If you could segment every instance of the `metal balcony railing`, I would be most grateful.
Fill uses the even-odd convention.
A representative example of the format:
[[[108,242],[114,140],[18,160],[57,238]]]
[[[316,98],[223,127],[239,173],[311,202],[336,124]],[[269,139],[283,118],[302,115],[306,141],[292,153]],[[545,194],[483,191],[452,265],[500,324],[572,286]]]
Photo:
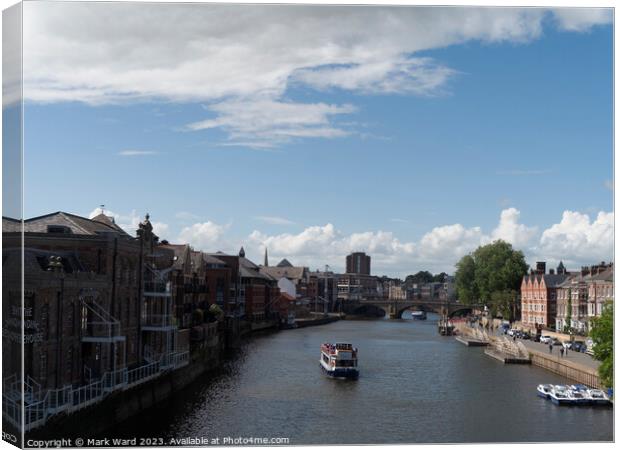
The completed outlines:
[[[131,370],[125,368],[114,371],[104,373],[100,379],[89,384],[75,388],[71,386],[66,386],[60,389],[37,392],[33,380],[28,377],[24,382],[24,388],[28,385],[30,401],[21,401],[21,381],[17,381],[15,376],[10,377],[3,380],[2,410],[3,418],[18,428],[28,431],[43,425],[51,417],[62,412],[71,413],[98,402],[111,393],[116,391],[128,389],[155,378],[166,371],[173,370],[188,365],[190,360],[188,351],[160,355],[160,361],[147,364]],[[22,425],[22,410],[24,414],[24,422]],[[19,386],[19,391],[13,390]]]

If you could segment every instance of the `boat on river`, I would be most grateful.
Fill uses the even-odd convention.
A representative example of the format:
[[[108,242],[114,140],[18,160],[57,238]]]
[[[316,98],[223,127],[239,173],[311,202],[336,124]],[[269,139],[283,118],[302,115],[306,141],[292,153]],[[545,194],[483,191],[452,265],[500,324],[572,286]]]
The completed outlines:
[[[589,396],[590,404],[597,405],[611,405],[611,401],[608,395],[603,391],[599,389],[588,389],[587,392]]]
[[[550,399],[550,395],[553,387],[551,384],[541,384],[537,386],[537,395],[541,397],[546,399]]]
[[[575,401],[571,398],[569,390],[567,386],[563,385],[553,385],[550,394],[550,398],[553,403],[557,405],[570,405],[575,404]]]
[[[320,367],[327,376],[340,379],[357,379],[359,376],[358,361],[357,356],[358,350],[349,343],[323,343],[321,347]]]
[[[427,318],[426,312],[424,311],[412,311],[411,315],[413,320],[426,320]]]

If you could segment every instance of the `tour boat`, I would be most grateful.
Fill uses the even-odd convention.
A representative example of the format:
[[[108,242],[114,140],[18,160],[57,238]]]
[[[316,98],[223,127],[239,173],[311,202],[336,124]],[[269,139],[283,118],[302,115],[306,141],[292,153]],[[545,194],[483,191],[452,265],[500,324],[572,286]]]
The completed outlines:
[[[411,315],[413,320],[426,320],[427,318],[426,312],[424,311],[412,311]]]
[[[552,387],[550,394],[550,398],[553,403],[559,405],[569,405],[574,404],[574,400],[569,396],[569,391],[567,387],[562,385],[556,385]]]
[[[597,389],[588,389],[587,392],[589,396],[590,403],[594,405],[610,405],[611,402],[608,396],[604,391]]]
[[[325,343],[321,345],[321,353],[320,366],[328,377],[343,379],[357,379],[359,375],[357,356],[358,349],[348,343]]]
[[[541,384],[537,386],[537,395],[541,397],[546,399],[550,399],[550,396],[553,386],[549,384]]]

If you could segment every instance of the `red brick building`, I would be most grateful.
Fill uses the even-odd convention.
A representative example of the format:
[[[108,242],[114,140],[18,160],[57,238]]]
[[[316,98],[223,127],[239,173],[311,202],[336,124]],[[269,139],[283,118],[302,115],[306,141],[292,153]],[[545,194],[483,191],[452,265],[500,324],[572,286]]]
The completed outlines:
[[[557,273],[552,269],[546,275],[546,263],[542,262],[537,262],[537,269],[529,274],[524,276],[521,285],[521,322],[527,325],[555,328],[556,324],[557,294],[560,287],[569,275],[564,271]]]

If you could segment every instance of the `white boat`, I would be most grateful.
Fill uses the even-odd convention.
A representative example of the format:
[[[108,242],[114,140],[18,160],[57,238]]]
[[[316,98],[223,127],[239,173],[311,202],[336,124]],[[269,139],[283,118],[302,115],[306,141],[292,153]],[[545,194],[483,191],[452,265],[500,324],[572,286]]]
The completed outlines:
[[[575,404],[573,400],[569,395],[569,390],[567,386],[561,385],[555,385],[551,387],[550,397],[551,401],[555,404],[560,405],[570,405]]]
[[[611,402],[607,394],[603,391],[599,389],[588,389],[587,392],[590,398],[590,403],[594,405],[610,405]]]
[[[537,386],[537,395],[541,397],[546,399],[550,399],[550,395],[553,387],[551,384],[541,384]]]
[[[572,389],[572,387],[568,391],[568,395],[569,397],[575,405],[586,405],[591,403],[591,399],[588,392],[580,389]]]
[[[357,379],[359,376],[358,362],[357,357],[358,350],[349,343],[325,343],[321,345],[321,351],[320,366],[326,375],[333,378],[346,379]]]
[[[424,311],[412,311],[411,315],[413,320],[426,320],[427,318],[426,312]]]

